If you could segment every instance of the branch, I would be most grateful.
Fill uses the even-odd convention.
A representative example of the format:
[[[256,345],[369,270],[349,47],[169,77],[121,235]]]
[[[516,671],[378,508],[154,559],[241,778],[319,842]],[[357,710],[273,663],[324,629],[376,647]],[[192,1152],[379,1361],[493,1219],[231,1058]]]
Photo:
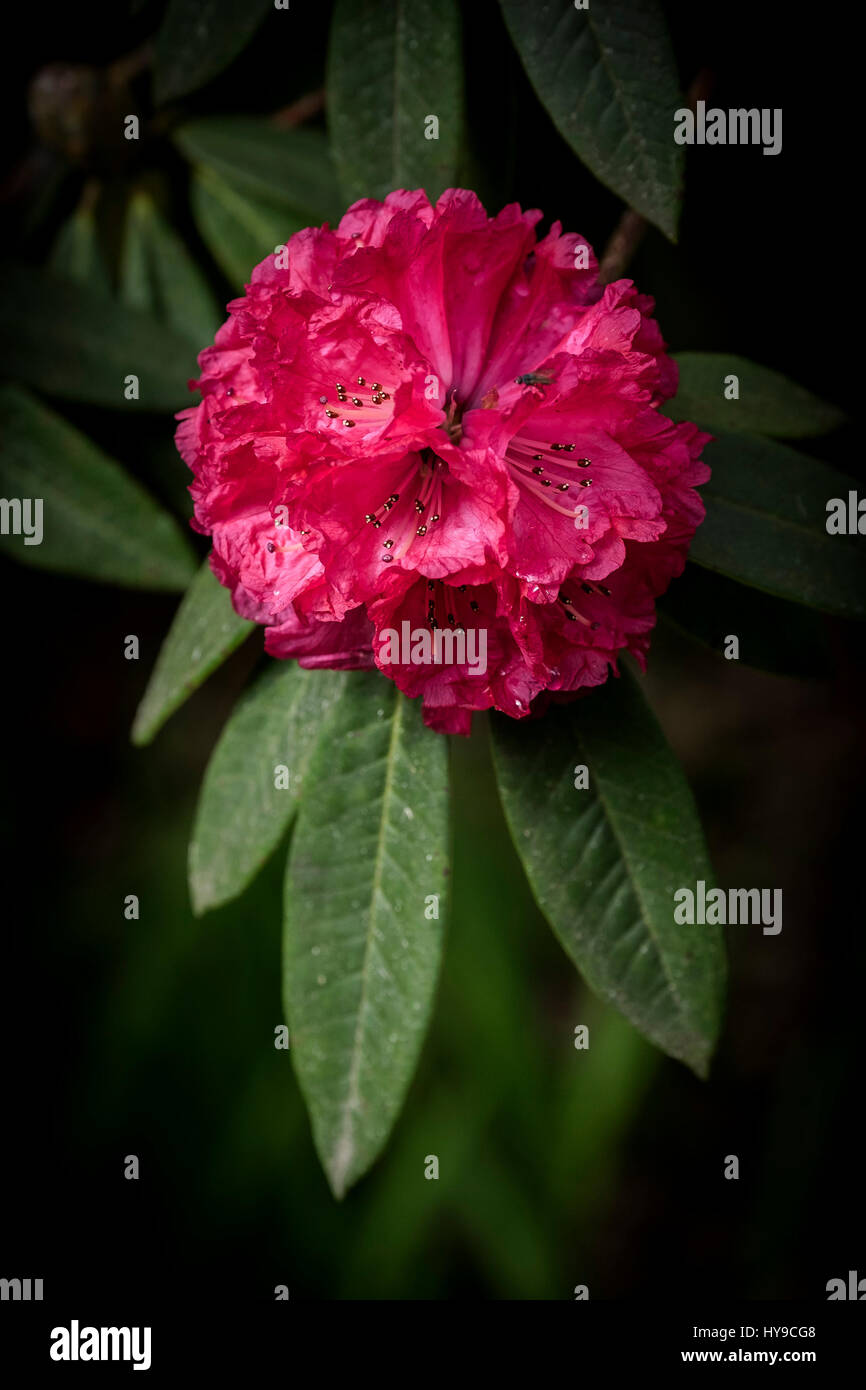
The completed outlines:
[[[303,123],[319,113],[324,108],[325,100],[325,94],[324,89],[319,89],[303,96],[284,108],[274,113],[271,118],[271,123],[277,127],[286,129],[293,128]]]

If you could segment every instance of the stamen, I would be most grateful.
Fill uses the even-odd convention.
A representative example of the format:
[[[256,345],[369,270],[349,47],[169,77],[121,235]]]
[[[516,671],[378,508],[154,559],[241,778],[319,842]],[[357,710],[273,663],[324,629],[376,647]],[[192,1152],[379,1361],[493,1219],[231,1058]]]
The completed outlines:
[[[590,620],[578,610],[573,607],[573,600],[566,595],[560,594],[560,601],[565,607],[565,616],[568,621],[576,621],[593,631],[598,630],[601,626],[600,622]],[[587,592],[587,585],[582,583],[581,587]],[[588,592],[592,592],[590,587]]]

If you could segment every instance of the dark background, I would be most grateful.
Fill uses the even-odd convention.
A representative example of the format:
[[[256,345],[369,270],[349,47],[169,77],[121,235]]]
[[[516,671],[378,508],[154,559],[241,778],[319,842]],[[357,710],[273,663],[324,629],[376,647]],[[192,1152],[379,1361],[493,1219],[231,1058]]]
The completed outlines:
[[[435,1019],[406,1108],[384,1157],[342,1204],[334,1203],[318,1165],[288,1055],[272,1047],[280,1018],[280,852],[240,902],[196,922],[188,906],[184,855],[199,783],[210,749],[261,648],[254,636],[169,723],[150,749],[131,749],[128,728],[176,602],[0,565],[5,604],[3,865],[4,949],[1,1275],[39,1277],[65,1310],[68,1292],[205,1293],[268,1301],[280,1282],[297,1298],[568,1299],[579,1282],[596,1298],[824,1299],[826,1280],[866,1266],[860,1214],[861,1002],[864,979],[861,790],[864,771],[860,632],[823,617],[804,638],[796,610],[722,587],[717,652],[661,626],[650,661],[650,696],[696,790],[720,884],[783,888],[785,929],[775,938],[748,927],[729,928],[731,976],[726,1032],[708,1085],[657,1053],[584,990],[534,905],[506,836],[489,772],[484,725],[470,742],[453,740],[455,819],[454,909]],[[670,348],[731,351],[778,368],[856,415],[862,388],[854,335],[862,254],[852,206],[852,144],[859,149],[855,44],[841,32],[847,8],[693,6],[667,4],[684,89],[702,68],[713,72],[712,104],[784,108],[783,153],[769,158],[753,147],[691,149],[680,245],[651,230],[631,266],[638,285],[654,296]],[[601,252],[621,205],[576,163],[529,88],[491,0],[465,5],[468,110],[480,189],[490,208],[514,198],[585,234]],[[159,24],[160,4],[22,10],[3,62],[6,246],[39,262],[58,222],[33,227],[18,175],[35,142],[26,112],[27,83],[49,61],[106,63],[138,46]],[[292,0],[291,46],[276,15],[230,71],[183,106],[191,112],[272,111],[322,84],[329,6]],[[166,500],[182,498],[185,469],[166,452],[172,424],[63,408]],[[721,637],[751,612],[815,674],[797,680],[721,659]],[[862,478],[862,453],[851,426],[806,448]],[[155,141],[140,154],[169,172],[185,231],[183,171]],[[124,634],[141,636],[141,663],[122,659]],[[573,1050],[573,1028],[591,1023],[590,1052]],[[141,896],[141,921],[123,919],[125,894]],[[422,1179],[426,1154],[440,1156],[440,1182]],[[123,1180],[125,1154],[141,1159],[140,1181]],[[740,1181],[723,1180],[727,1154],[740,1156]],[[74,206],[75,189],[58,189],[57,217]],[[47,186],[52,160],[36,161]]]

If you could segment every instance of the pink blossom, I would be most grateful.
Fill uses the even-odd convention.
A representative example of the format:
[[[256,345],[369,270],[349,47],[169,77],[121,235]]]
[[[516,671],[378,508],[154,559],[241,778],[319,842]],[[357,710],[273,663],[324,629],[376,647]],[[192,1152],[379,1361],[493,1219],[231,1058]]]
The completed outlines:
[[[534,232],[542,214],[509,206],[490,219],[473,193],[450,189],[433,208],[423,193],[400,191],[352,206],[335,229],[304,229],[254,270],[245,296],[234,301],[214,345],[200,354],[202,403],[180,415],[177,445],[193,472],[194,527],[213,537],[212,565],[239,612],[265,625],[267,651],[305,666],[377,666],[408,695],[422,698],[425,722],[442,731],[468,733],[472,711],[493,707],[523,718],[542,692],[572,692],[603,682],[625,648],[644,664],[658,597],[681,570],[704,508],[694,488],[710,476],[699,456],[709,437],[689,423],[673,424],[658,409],[676,390],[677,374],[652,315],[653,303],[625,279],[602,288],[591,247],[556,224],[541,241]],[[417,627],[484,628],[488,661],[483,673],[464,664],[393,664],[381,637],[406,621]]]

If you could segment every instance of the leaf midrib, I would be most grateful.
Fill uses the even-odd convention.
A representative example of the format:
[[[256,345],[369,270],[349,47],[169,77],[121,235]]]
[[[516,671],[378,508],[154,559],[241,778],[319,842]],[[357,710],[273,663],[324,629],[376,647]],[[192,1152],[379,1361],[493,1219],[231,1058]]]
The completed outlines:
[[[807,522],[785,517],[777,513],[732,498],[724,493],[713,491],[711,487],[704,495],[706,501],[720,504],[780,527],[785,527],[819,542],[826,538],[831,539],[828,533],[819,526],[817,522],[811,527]]]
[[[636,898],[649,935],[653,943],[672,996],[676,1002],[681,1016],[692,1031],[705,1041],[703,1033],[695,1023],[671,976],[667,961],[658,937],[651,914],[648,909],[637,877],[634,871],[603,790],[603,779],[596,774],[595,779],[597,796],[602,806],[606,822],[614,838],[621,858],[625,865],[629,881]],[[592,754],[587,750],[587,759],[591,766],[593,762]],[[588,750],[591,742],[583,735]]]
[[[370,904],[364,953],[361,969],[361,990],[346,1093],[342,1108],[343,1116],[341,1131],[334,1147],[333,1174],[335,1188],[342,1193],[354,1153],[354,1143],[352,1115],[357,1109],[360,1100],[359,1083],[364,1038],[371,951],[377,922],[377,903],[381,889],[386,831],[389,819],[388,810],[392,796],[392,792],[397,740],[402,721],[403,697],[397,692],[386,759],[386,770],[382,798],[382,807],[370,894]]]

